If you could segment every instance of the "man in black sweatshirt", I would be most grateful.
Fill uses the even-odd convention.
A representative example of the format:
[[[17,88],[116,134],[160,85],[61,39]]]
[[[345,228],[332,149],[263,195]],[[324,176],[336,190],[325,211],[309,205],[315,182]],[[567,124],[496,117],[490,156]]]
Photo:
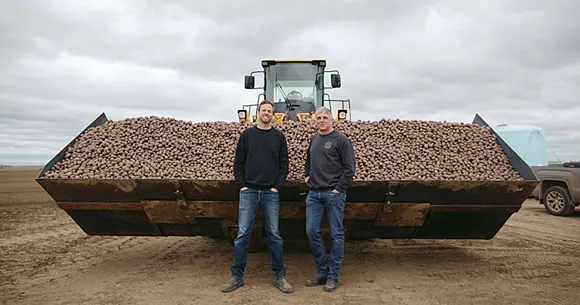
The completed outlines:
[[[265,99],[258,107],[259,121],[258,125],[247,129],[242,132],[238,141],[234,159],[234,178],[240,189],[238,224],[238,235],[234,242],[235,250],[235,264],[231,267],[232,277],[222,288],[222,292],[230,292],[244,285],[244,273],[247,262],[249,245],[252,229],[259,202],[264,216],[270,254],[270,261],[271,267],[274,272],[274,285],[280,290],[287,293],[292,292],[292,286],[286,281],[286,270],[283,265],[283,241],[279,233],[279,214],[280,210],[279,193],[286,180],[288,172],[288,154],[286,138],[281,132],[270,125],[273,115],[274,105]]]
[[[343,226],[344,206],[346,199],[346,191],[355,173],[356,164],[354,151],[351,141],[343,134],[332,128],[333,119],[329,108],[322,107],[316,111],[316,124],[319,132],[311,139],[307,152],[307,157],[305,167],[305,181],[310,190],[306,200],[306,231],[314,257],[317,270],[317,275],[306,281],[305,286],[325,285],[324,290],[328,292],[334,291],[338,286],[338,277],[344,254],[344,230]],[[321,224],[325,214],[328,218],[331,241],[330,253],[331,259],[329,264],[327,259],[326,250],[321,234]]]

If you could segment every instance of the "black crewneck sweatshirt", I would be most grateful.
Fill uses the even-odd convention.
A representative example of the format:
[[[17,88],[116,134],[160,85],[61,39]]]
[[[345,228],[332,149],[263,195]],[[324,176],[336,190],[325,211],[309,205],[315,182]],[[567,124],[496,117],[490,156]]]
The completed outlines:
[[[278,130],[274,128],[264,130],[254,126],[243,131],[238,140],[234,160],[234,176],[236,182],[240,188],[245,187],[264,190],[265,189],[276,188],[279,192],[286,180],[288,172],[288,157],[287,142],[285,136]]]

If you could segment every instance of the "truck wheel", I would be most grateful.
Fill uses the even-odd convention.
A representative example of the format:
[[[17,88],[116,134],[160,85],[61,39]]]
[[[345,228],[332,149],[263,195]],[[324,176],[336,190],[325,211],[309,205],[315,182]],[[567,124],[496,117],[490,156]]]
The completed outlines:
[[[570,196],[567,189],[559,186],[551,186],[545,191],[544,196],[544,205],[547,211],[553,215],[559,216],[563,216],[571,214],[574,210],[574,206],[570,200]]]

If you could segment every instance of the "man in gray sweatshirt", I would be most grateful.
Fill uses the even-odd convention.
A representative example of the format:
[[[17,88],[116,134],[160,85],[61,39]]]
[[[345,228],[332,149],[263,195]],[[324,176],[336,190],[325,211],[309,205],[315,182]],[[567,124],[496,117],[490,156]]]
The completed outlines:
[[[306,231],[317,269],[317,275],[305,282],[306,286],[324,285],[324,291],[333,292],[338,286],[338,277],[344,254],[344,230],[343,225],[344,205],[346,201],[346,191],[355,173],[356,164],[354,151],[351,141],[342,133],[332,128],[333,121],[331,112],[328,108],[322,107],[315,112],[318,132],[311,140],[307,152],[307,157],[305,167],[305,181],[310,190],[306,200]],[[325,214],[327,215],[330,230],[331,244],[330,254],[331,258],[330,265],[327,259],[326,250],[321,234],[321,224]]]

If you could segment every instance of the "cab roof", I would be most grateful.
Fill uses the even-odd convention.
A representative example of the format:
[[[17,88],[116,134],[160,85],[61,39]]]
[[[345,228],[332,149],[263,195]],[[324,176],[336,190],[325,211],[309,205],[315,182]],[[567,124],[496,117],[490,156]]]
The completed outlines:
[[[327,61],[324,59],[282,59],[284,60],[278,59],[264,59],[261,61],[276,62],[280,62],[278,63],[287,62],[314,62]]]
[[[326,60],[324,59],[283,59],[285,60],[279,59],[266,59],[262,60],[262,66],[273,65],[271,64],[282,63],[309,63],[322,65],[326,66]]]

